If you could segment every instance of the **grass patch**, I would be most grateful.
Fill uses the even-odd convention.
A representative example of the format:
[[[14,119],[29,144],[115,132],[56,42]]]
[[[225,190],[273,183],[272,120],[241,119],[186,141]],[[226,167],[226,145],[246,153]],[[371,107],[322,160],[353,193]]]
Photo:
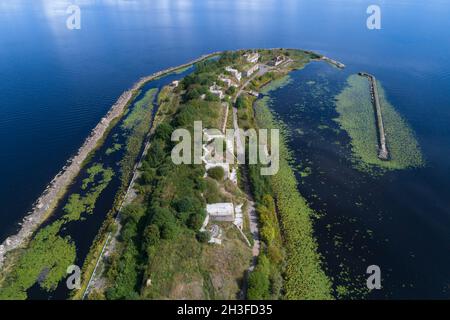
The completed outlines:
[[[240,289],[239,281],[241,280],[251,258],[251,249],[240,240],[240,236],[232,225],[222,224],[221,226],[224,230],[225,238],[221,246],[205,244],[196,241],[191,232],[187,231],[183,232],[175,239],[168,241],[161,241],[157,247],[152,248],[146,274],[145,281],[151,280],[151,284],[144,286],[142,297],[146,299],[236,299]]]

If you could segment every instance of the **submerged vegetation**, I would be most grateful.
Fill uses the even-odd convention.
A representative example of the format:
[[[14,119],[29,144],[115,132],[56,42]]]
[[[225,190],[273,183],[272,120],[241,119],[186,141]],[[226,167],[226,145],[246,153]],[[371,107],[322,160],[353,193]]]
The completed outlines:
[[[68,236],[60,235],[68,223],[86,219],[86,215],[93,214],[97,200],[102,192],[109,184],[115,174],[114,170],[99,163],[95,163],[86,169],[86,177],[81,181],[80,192],[71,194],[62,208],[62,216],[49,225],[44,227],[37,232],[27,247],[20,252],[12,272],[7,274],[0,285],[0,298],[11,299],[27,299],[27,290],[37,282],[41,288],[47,291],[53,291],[60,281],[67,276],[66,270],[68,266],[74,263],[76,256],[76,243]],[[157,89],[150,89],[142,99],[135,103],[133,108],[129,110],[121,125],[122,131],[126,137],[126,144],[124,154],[120,163],[122,183],[122,189],[126,187],[144,138],[148,131],[155,97]],[[109,148],[104,152],[107,156],[121,149],[121,144],[115,143]],[[117,139],[117,133],[114,138]]]
[[[376,168],[387,170],[403,169],[423,166],[424,160],[414,134],[406,122],[397,112],[387,99],[381,84],[378,84],[381,108],[388,147],[391,159],[388,161],[379,160],[378,156],[377,129],[375,119],[373,106],[371,100],[369,84],[366,78],[356,75],[352,75],[347,80],[348,86],[337,96],[336,109],[340,116],[336,119],[342,129],[348,132],[351,139],[351,145],[356,167],[363,171],[372,171]]]
[[[291,77],[288,75],[286,75],[273,81],[263,87],[260,91],[261,93],[265,95],[272,91],[285,86],[291,83],[292,81]]]
[[[284,294],[287,299],[332,299],[331,291],[331,282],[322,269],[321,257],[317,251],[317,243],[313,235],[312,219],[314,212],[309,207],[306,201],[298,192],[296,179],[294,173],[289,164],[290,155],[285,142],[281,138],[280,145],[280,168],[277,174],[270,178],[270,186],[274,197],[280,222],[285,254],[284,285]],[[268,107],[268,99],[261,99],[256,102],[255,111],[257,122],[260,127],[269,128],[279,127]],[[262,233],[263,238],[267,237]]]
[[[58,283],[66,274],[66,267],[74,263],[76,254],[75,250],[75,246],[69,237],[60,237],[58,233],[63,223],[62,219],[42,229],[38,232],[25,251],[20,257],[18,262],[11,274],[9,274],[2,286],[0,292],[0,299],[26,299],[28,289],[38,282],[41,288],[47,291],[55,289]]]
[[[151,121],[153,108],[153,103],[155,100],[158,89],[154,88],[147,91],[142,99],[136,102],[130,113],[126,117],[120,127],[124,130],[127,137],[125,145],[125,153],[121,161],[122,185],[124,188],[131,177],[132,171],[137,158],[141,150],[143,140],[148,133]]]
[[[110,182],[114,174],[113,170],[109,168],[105,170],[101,164],[95,164],[87,170],[88,178],[84,179],[83,182],[82,189],[85,191],[89,184],[91,187],[87,193],[83,196],[79,194],[72,194],[63,209],[65,213],[63,219],[70,221],[79,220],[82,213],[92,214],[98,197]],[[93,183],[95,179],[97,179],[97,183]]]
[[[27,247],[20,256],[12,272],[8,274],[1,286],[0,295],[0,299],[27,299],[27,290],[37,282],[41,288],[47,291],[54,290],[60,281],[67,275],[66,271],[68,266],[74,263],[76,256],[76,248],[70,236],[63,236],[59,234],[68,222],[73,221],[80,220],[82,213],[92,214],[95,204],[98,197],[111,180],[114,173],[110,168],[105,169],[101,164],[95,164],[87,169],[88,177],[83,180],[82,185],[82,190],[88,190],[86,195],[72,194],[63,209],[65,214],[60,218],[49,225],[39,230]]]

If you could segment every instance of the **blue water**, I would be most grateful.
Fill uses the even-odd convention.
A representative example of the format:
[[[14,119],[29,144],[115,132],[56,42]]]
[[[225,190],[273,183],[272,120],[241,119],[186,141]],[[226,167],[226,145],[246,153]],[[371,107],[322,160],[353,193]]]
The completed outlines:
[[[291,83],[270,93],[270,107],[285,124],[288,132],[288,143],[296,166],[300,165],[300,171],[309,168],[309,175],[303,176],[297,171],[298,189],[313,209],[320,214],[320,218],[314,220],[314,233],[318,241],[319,251],[324,257],[326,272],[333,280],[334,288],[346,287],[348,291],[339,298],[449,298],[450,260],[450,234],[450,198],[447,193],[450,188],[450,179],[435,179],[437,168],[429,165],[419,168],[387,172],[382,175],[374,175],[359,171],[352,164],[350,137],[338,126],[335,98],[346,86],[351,70],[340,70],[322,62],[308,64],[304,69],[290,73]],[[382,270],[382,289],[366,292],[367,266],[377,264]]]
[[[78,1],[81,8],[81,30],[67,30],[66,23],[68,2],[55,0],[0,0],[0,242],[16,231],[20,221],[47,184],[82,143],[91,130],[121,93],[140,77],[170,66],[177,65],[210,51],[254,47],[290,47],[316,50],[344,62],[350,71],[366,70],[376,75],[383,84],[390,100],[415,131],[426,158],[429,170],[419,178],[422,184],[414,196],[421,195],[428,205],[415,208],[410,215],[425,226],[422,234],[412,235],[426,240],[434,230],[450,234],[447,182],[450,178],[450,55],[450,3],[445,0],[424,1],[412,0],[365,1],[361,0],[218,0]],[[379,4],[382,11],[382,30],[366,29],[366,7],[371,4]],[[420,263],[424,275],[430,275],[442,269],[444,259],[434,254]],[[443,296],[434,291],[426,292],[426,296]],[[450,252],[441,252],[442,257],[449,256]]]

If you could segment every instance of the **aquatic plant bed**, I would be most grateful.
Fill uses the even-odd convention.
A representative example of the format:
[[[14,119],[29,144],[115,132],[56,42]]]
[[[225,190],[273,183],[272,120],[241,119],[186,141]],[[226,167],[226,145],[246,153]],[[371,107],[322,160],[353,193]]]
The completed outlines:
[[[387,143],[391,158],[387,161],[378,158],[378,140],[376,123],[374,117],[374,111],[371,99],[369,83],[366,78],[356,75],[351,75],[347,80],[347,85],[337,97],[336,108],[339,116],[336,120],[343,130],[347,131],[351,139],[352,152],[354,157],[355,166],[361,170],[371,171],[375,168],[386,170],[404,169],[409,168],[420,167],[424,165],[424,160],[417,141],[413,132],[407,123],[395,109],[387,99],[382,85],[378,82],[380,105],[382,111]]]

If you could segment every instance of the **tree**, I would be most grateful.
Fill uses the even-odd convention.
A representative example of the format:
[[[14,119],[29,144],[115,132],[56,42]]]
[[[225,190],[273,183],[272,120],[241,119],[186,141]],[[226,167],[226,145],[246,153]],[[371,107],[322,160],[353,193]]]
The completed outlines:
[[[219,97],[212,93],[208,91],[205,95],[205,101],[213,102],[220,101]]]
[[[200,232],[197,232],[196,236],[197,240],[201,243],[207,243],[209,241],[210,237],[210,236],[209,232],[205,231],[204,232],[198,231]]]
[[[190,88],[192,89],[188,89],[185,96],[186,100],[191,100],[198,99],[200,96],[201,95],[197,88]]]
[[[151,221],[153,224],[157,225],[160,231],[161,238],[166,239],[173,239],[176,234],[178,230],[175,218],[173,214],[170,209],[157,206],[153,207],[153,215]]]
[[[254,270],[250,275],[248,285],[247,298],[251,300],[257,300],[266,299],[270,298],[270,281],[269,277],[270,273],[270,263],[265,255],[261,254],[258,259],[258,263]]]
[[[146,159],[147,165],[154,168],[158,167],[164,160],[166,156],[165,148],[165,144],[164,140],[158,139],[154,139],[156,140],[153,140],[149,148]]]
[[[179,212],[191,212],[189,213],[195,212],[202,208],[202,205],[199,199],[195,197],[191,196],[186,196],[176,200],[174,203],[174,208]]]
[[[225,173],[223,168],[219,166],[211,168],[206,172],[208,172],[208,176],[218,181],[222,181],[224,178]]]
[[[232,95],[236,93],[236,87],[232,86],[230,86],[226,91],[226,92],[228,95]]]
[[[243,95],[241,95],[237,98],[236,103],[236,108],[240,109],[242,108],[246,108],[246,101]]]
[[[160,231],[157,225],[153,224],[150,224],[145,228],[143,236],[144,240],[144,244],[145,248],[156,245],[159,242],[160,238]]]
[[[173,131],[174,131],[173,127],[168,123],[164,122],[159,125],[158,126],[155,131],[154,136],[155,139],[160,139],[164,141],[170,141],[170,139]]]
[[[190,215],[188,222],[188,227],[194,230],[199,230],[201,227],[203,223],[205,215],[200,213],[194,213]]]
[[[156,175],[156,170],[153,168],[147,168],[142,172],[141,179],[142,183],[146,185],[148,185],[152,183]]]
[[[130,221],[134,223],[137,223],[140,219],[145,213],[145,209],[142,205],[138,204],[130,204],[126,206],[122,210],[121,214],[126,224],[129,220]]]

